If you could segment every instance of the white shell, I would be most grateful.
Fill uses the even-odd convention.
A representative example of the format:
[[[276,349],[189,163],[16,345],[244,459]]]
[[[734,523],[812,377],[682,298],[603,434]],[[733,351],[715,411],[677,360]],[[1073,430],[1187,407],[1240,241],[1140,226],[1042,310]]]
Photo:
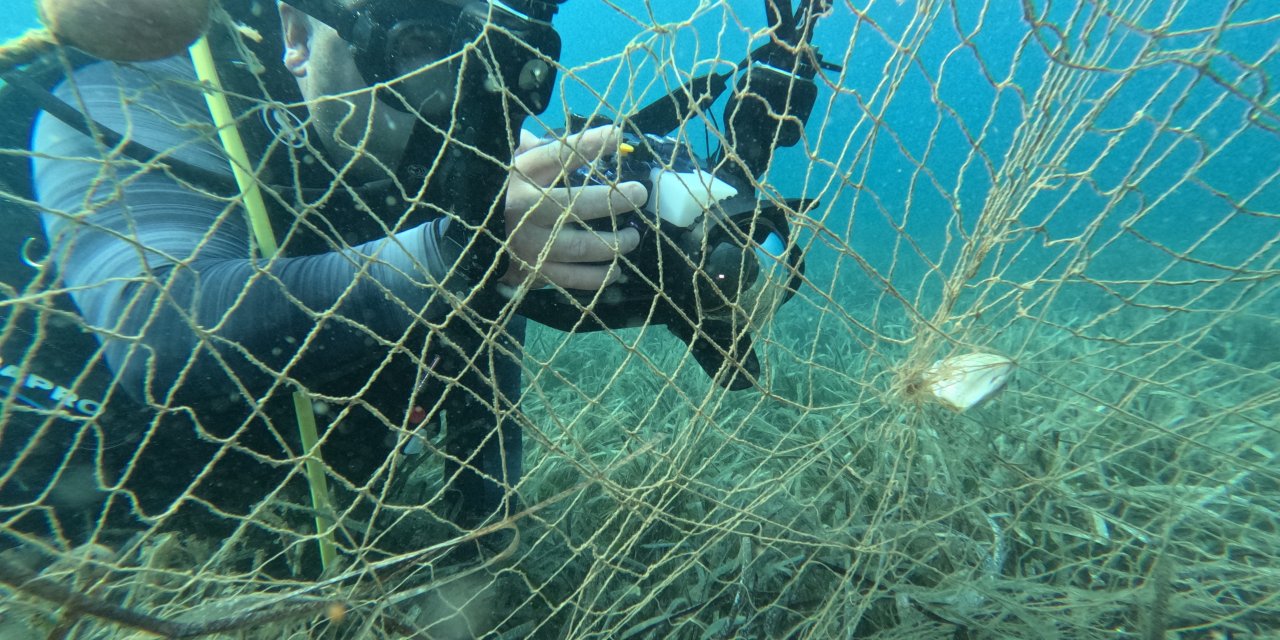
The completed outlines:
[[[981,403],[1002,389],[1007,383],[1015,368],[1014,362],[1003,356],[987,353],[971,353],[943,358],[932,365],[924,374],[925,386],[940,402],[957,411],[964,411]]]

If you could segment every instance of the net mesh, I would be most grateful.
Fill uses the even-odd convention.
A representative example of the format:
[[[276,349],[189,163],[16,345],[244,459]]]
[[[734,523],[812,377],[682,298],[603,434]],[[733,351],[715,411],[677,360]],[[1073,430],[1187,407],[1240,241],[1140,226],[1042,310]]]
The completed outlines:
[[[112,544],[103,520],[86,545],[22,532],[18,521],[43,511],[52,481],[25,502],[3,505],[6,534],[41,559],[33,565],[5,559],[4,633],[19,637],[126,637],[140,629],[174,635],[220,632],[232,637],[762,637],[1263,637],[1277,633],[1280,412],[1280,176],[1276,82],[1280,13],[1267,2],[898,2],[836,3],[817,26],[814,43],[843,70],[818,72],[819,98],[799,145],[778,152],[758,191],[770,203],[801,196],[822,202],[809,212],[783,207],[807,262],[803,287],[754,335],[763,370],[756,390],[727,391],[706,376],[685,345],[658,326],[571,334],[530,323],[524,346],[521,404],[496,404],[522,431],[524,469],[511,515],[467,529],[451,525],[440,469],[450,425],[376,413],[397,442],[371,480],[352,481],[321,448],[292,445],[270,463],[283,475],[218,480],[212,463],[197,469],[181,500],[228,526],[216,537],[186,525],[177,508],[146,513],[140,534]],[[656,5],[574,2],[556,20],[565,40],[557,103],[526,126],[554,130],[563,111],[628,114],[693,75],[734,63],[771,36],[760,8],[725,2]],[[1006,390],[976,407],[955,412],[938,401],[939,360],[972,353],[1000,354],[1017,365]],[[28,288],[6,292],[7,336],[20,315],[107,332],[54,307],[66,287],[50,268]],[[303,388],[327,442],[388,382],[372,376],[348,392]],[[200,437],[219,451],[243,451],[255,428],[292,443],[295,417],[264,411],[233,425],[200,425]],[[700,149],[724,143],[716,103],[675,134]],[[56,486],[86,484],[133,505],[115,477],[62,463]],[[299,356],[282,365],[255,363],[277,378],[268,395],[287,396],[298,386],[292,369],[322,363]],[[204,489],[232,484],[256,493],[246,511],[220,510]],[[37,415],[48,432],[73,409],[43,412],[6,400],[5,425]],[[370,349],[424,359],[409,333],[387,340],[367,330]],[[31,386],[26,364],[5,361],[11,398]],[[318,463],[328,497],[313,503],[306,493],[307,461]],[[73,419],[81,448],[101,442],[96,417]],[[148,400],[153,411],[183,411],[183,400],[158,388]],[[270,192],[311,225],[325,222],[288,194]],[[451,301],[451,321],[484,326],[460,298]],[[328,167],[334,192],[354,181],[350,164]],[[205,195],[224,201],[227,224],[243,219],[236,196]],[[233,349],[210,323],[196,330],[206,344]],[[160,436],[152,420],[139,425],[135,449]],[[316,327],[352,317],[319,308]],[[315,566],[323,544],[337,547],[321,575]],[[150,270],[140,284],[165,287],[168,273]],[[20,465],[10,465],[0,483],[24,483]],[[390,389],[410,407],[413,384]],[[16,189],[5,200],[40,208]],[[615,32],[603,56],[593,38]],[[240,120],[259,118],[267,103],[258,102]],[[376,278],[367,266],[348,290]],[[318,328],[307,348],[324,347]]]

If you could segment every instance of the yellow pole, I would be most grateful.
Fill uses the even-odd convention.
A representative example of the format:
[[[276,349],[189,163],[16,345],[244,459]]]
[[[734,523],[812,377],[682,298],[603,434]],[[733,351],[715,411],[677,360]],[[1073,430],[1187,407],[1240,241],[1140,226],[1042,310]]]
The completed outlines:
[[[333,566],[336,558],[336,547],[333,541],[332,529],[334,523],[331,515],[333,511],[329,499],[323,465],[319,453],[317,432],[311,400],[304,391],[294,391],[293,398],[300,436],[306,456],[304,464],[314,510],[317,530],[320,536],[318,541],[321,555],[322,565],[326,571]]]
[[[204,94],[222,145],[226,152],[260,253],[265,259],[274,256],[278,249],[257,180],[251,172],[251,165],[221,84],[207,40],[202,37],[191,46],[190,53],[198,78],[208,85]],[[318,437],[311,401],[305,391],[294,391],[293,398],[300,436],[306,457],[304,464],[315,515],[322,565],[326,571],[335,564],[336,552],[332,531],[333,523],[322,461],[319,456]]]
[[[191,46],[190,53],[198,78],[210,86],[203,92],[223,147],[227,153],[233,174],[242,195],[243,205],[247,212],[252,231],[263,257],[270,258],[277,252],[278,247],[271,228],[262,196],[257,181],[251,171],[252,167],[219,78],[207,40],[202,37]]]

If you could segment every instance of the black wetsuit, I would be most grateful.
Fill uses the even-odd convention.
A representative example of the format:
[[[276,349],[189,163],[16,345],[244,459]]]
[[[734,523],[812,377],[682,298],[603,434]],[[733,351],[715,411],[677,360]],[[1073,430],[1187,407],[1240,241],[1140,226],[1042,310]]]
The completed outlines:
[[[179,496],[189,507],[243,514],[298,468],[285,460],[299,452],[290,396],[298,387],[322,396],[323,459],[336,476],[330,481],[356,496],[385,476],[388,457],[407,442],[404,430],[419,381],[429,378],[417,404],[430,405],[447,385],[433,383],[424,366],[455,361],[423,323],[438,323],[452,310],[439,285],[449,269],[437,245],[447,221],[439,219],[398,231],[393,197],[368,195],[316,184],[325,206],[300,206],[300,192],[280,194],[272,221],[283,252],[271,265],[251,257],[251,231],[235,199],[170,172],[117,155],[104,164],[104,148],[45,113],[33,133],[35,187],[59,285],[68,288],[89,330],[99,338],[111,374],[103,391],[88,391],[89,376],[73,384],[92,351],[52,366],[30,351],[7,389],[16,401],[27,384],[16,376],[37,373],[87,404],[81,415],[51,420],[49,407],[7,410],[0,448],[0,526],[38,530],[38,507],[71,506],[58,513],[64,529],[94,528],[97,506],[111,493],[114,524],[161,513]],[[74,94],[66,85],[56,93],[75,106],[83,103],[94,120],[141,143],[215,175],[231,177],[188,61],[175,59],[129,67],[98,63],[77,71]],[[492,477],[512,486],[520,479],[521,437],[513,419],[504,420],[500,438],[492,438],[494,418],[485,403],[509,410],[518,397],[523,320],[508,323],[503,358],[496,359],[495,383],[471,385],[482,402],[465,402],[466,393],[451,392],[446,450],[482,472],[464,472],[452,481],[467,521],[495,510],[506,492]],[[282,176],[325,162],[316,147],[277,145],[271,160]],[[74,491],[44,492],[55,470]],[[79,452],[68,461],[60,452],[69,448]],[[29,446],[35,429],[39,429],[39,446]],[[61,414],[76,413],[65,401],[64,393]],[[10,467],[20,451],[23,465]],[[446,462],[449,477],[459,466]]]

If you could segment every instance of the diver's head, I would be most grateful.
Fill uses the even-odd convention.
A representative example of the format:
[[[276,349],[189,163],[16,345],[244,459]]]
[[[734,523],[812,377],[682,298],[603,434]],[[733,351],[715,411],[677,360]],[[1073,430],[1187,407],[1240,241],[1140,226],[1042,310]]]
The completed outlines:
[[[373,179],[386,178],[385,166],[394,166],[403,152],[405,142],[414,123],[412,115],[395,109],[377,99],[356,64],[355,51],[333,26],[306,13],[286,0],[279,3],[284,51],[283,63],[288,71],[296,77],[302,96],[309,106],[315,128],[336,161],[341,163],[354,162],[352,168],[358,176]],[[351,10],[357,0],[340,0],[346,9]]]
[[[479,64],[496,67],[502,90],[511,94],[529,111],[540,112],[550,94],[559,41],[549,22],[559,0],[379,0],[279,0],[285,48],[284,65],[297,77],[303,97],[312,105],[314,122],[331,150],[343,160],[369,153],[384,165],[395,165],[417,120],[440,121],[466,107],[458,97],[464,48],[487,37],[487,46],[479,47],[489,58]]]

